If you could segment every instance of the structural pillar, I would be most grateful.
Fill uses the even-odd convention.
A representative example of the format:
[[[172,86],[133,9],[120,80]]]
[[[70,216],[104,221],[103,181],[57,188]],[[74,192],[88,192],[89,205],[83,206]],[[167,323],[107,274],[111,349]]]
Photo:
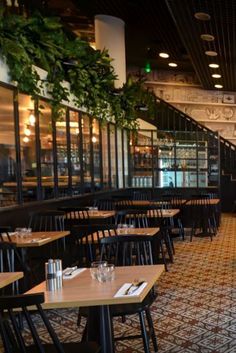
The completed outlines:
[[[112,16],[104,15],[95,15],[95,35],[96,49],[103,50],[104,48],[108,50],[110,57],[114,60],[110,63],[114,68],[117,78],[115,82],[115,88],[121,88],[126,81],[126,71],[125,48],[125,34],[124,29],[125,25],[124,21],[118,18]]]

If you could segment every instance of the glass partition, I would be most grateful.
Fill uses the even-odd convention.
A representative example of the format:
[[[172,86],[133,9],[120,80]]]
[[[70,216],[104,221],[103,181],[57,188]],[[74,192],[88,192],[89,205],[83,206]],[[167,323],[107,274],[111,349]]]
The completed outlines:
[[[70,125],[70,145],[71,163],[72,185],[72,192],[75,196],[81,192],[81,172],[80,151],[80,141],[81,137],[79,125],[79,116],[78,112],[70,110],[69,114],[70,120],[69,127]]]
[[[37,183],[38,177],[36,161],[35,131],[35,125],[36,119],[34,113],[34,103],[31,98],[31,97],[27,95],[19,94],[19,131],[20,135],[21,157],[21,171],[22,179],[23,201],[26,202],[37,200]]]
[[[60,118],[56,123],[56,143],[57,149],[56,147],[57,155],[57,164],[58,184],[58,195],[61,196],[66,196],[68,193],[68,160],[67,139],[67,134],[65,109],[61,109],[61,114]]]
[[[93,145],[93,163],[94,181],[94,185],[95,191],[97,191],[101,189],[101,169],[100,146],[100,130],[99,123],[97,119],[93,119],[92,126],[92,136],[91,140]]]
[[[50,105],[44,101],[40,101],[41,110],[39,116],[40,141],[40,158],[41,164],[42,186],[42,199],[50,199],[55,197],[54,182],[54,162],[53,143],[52,128],[51,109]]]
[[[102,161],[103,179],[103,187],[104,189],[108,189],[109,187],[109,159],[108,140],[108,129],[107,125],[104,125],[102,128]]]
[[[115,127],[113,124],[109,124],[110,143],[110,156],[111,174],[111,184],[112,188],[116,188],[117,187],[117,183],[116,166],[116,144],[115,131]]]
[[[14,116],[13,103],[13,91],[0,87],[0,122],[1,126],[0,133],[0,203],[1,207],[13,205],[17,202],[17,194],[16,171],[16,161],[15,138]]]
[[[81,124],[82,128],[83,148],[83,165],[84,191],[87,192],[91,192],[91,184],[92,180],[91,175],[91,139],[90,118],[90,117],[84,114],[83,113]]]
[[[128,135],[127,130],[123,130],[123,142],[124,160],[124,179],[125,185],[123,186],[128,187],[129,185],[129,163],[128,159],[129,143]]]
[[[117,131],[117,145],[118,163],[118,188],[123,188],[123,155],[122,150],[123,152],[122,139],[122,133],[121,129],[118,128]]]

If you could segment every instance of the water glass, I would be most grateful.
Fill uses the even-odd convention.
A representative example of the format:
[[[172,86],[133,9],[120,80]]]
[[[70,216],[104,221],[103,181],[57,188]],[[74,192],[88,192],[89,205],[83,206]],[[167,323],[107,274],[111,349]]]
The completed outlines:
[[[115,276],[115,265],[113,264],[108,264],[105,266],[98,266],[97,273],[97,280],[102,283],[107,282],[114,280]]]
[[[97,275],[98,267],[102,267],[107,266],[107,261],[94,261],[96,262],[92,262],[91,265],[90,270],[90,274],[93,279],[97,279]]]

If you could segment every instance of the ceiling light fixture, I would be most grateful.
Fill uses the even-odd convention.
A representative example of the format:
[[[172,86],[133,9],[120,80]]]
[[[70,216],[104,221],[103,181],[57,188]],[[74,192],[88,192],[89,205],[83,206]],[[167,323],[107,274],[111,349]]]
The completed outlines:
[[[195,18],[202,21],[208,21],[212,18],[211,17],[208,13],[202,12],[196,12],[194,15]]]
[[[167,64],[171,67],[175,67],[179,66],[175,63],[172,62]]]
[[[208,41],[214,41],[214,39],[215,39],[213,35],[209,34],[202,34],[200,37],[202,40],[210,42]]]
[[[219,68],[219,65],[215,63],[212,63],[208,65],[210,66],[208,67],[213,68]]]
[[[216,51],[205,51],[205,53],[208,57],[209,56],[213,57],[218,55]]]
[[[221,78],[221,75],[219,74],[212,74],[212,77],[215,78]]]
[[[224,88],[223,87],[223,85],[219,84],[215,84],[214,87],[220,89]]]
[[[169,58],[169,54],[162,52],[158,54],[160,55],[159,56],[163,58]]]

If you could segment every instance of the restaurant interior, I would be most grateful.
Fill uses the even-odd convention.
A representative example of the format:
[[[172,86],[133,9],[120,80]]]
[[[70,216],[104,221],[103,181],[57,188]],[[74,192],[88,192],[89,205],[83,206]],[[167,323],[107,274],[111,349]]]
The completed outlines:
[[[0,352],[11,353],[116,353],[232,353],[236,352],[235,272],[236,188],[236,40],[236,3],[232,0],[134,0],[67,0],[2,0],[0,4],[0,329]]]

